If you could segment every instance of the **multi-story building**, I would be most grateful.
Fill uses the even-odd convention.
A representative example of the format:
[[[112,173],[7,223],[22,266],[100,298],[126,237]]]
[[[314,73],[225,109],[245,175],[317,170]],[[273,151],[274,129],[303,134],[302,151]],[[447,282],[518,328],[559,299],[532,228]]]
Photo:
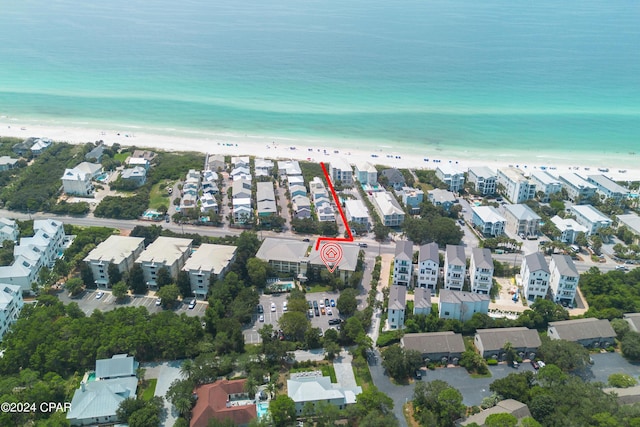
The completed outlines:
[[[278,173],[282,176],[301,176],[302,172],[298,160],[286,160],[277,162],[278,166]]]
[[[265,176],[270,176],[272,172],[274,165],[273,161],[269,159],[259,158],[254,159],[254,169],[256,177]]]
[[[289,398],[294,402],[296,415],[301,416],[307,411],[309,407],[319,410],[321,408],[320,404],[329,404],[333,406],[338,410],[342,410],[356,402],[356,396],[362,393],[362,388],[353,384],[354,388],[345,388],[338,384],[332,384],[330,376],[322,376],[321,373],[304,372],[299,374],[291,373],[291,379],[287,380],[287,390]],[[192,424],[192,427],[200,427]],[[204,423],[202,427],[207,426]],[[220,416],[219,419],[224,420]]]
[[[532,172],[530,176],[530,180],[536,185],[536,189],[538,193],[542,193],[544,195],[539,200],[543,202],[547,202],[550,200],[550,196],[557,193],[560,193],[562,189],[562,185],[559,179],[558,179],[546,171],[539,170]]]
[[[615,344],[616,332],[612,327],[608,319],[586,318],[578,319],[554,322],[550,322],[548,326],[547,335],[550,339],[555,340],[560,339],[575,342],[589,348],[606,348]]]
[[[568,173],[566,174],[560,174],[559,179],[567,193],[569,200],[574,203],[588,203],[590,198],[596,194],[597,187],[590,183],[580,176],[574,173]]]
[[[232,213],[234,222],[240,224],[245,223],[253,217],[253,211],[251,201],[251,197],[252,193],[251,188],[251,181],[243,179],[234,180],[232,186],[232,207],[233,211]]]
[[[490,249],[484,248],[472,248],[469,271],[471,291],[476,293],[489,294],[493,283],[493,277],[494,267]]]
[[[442,289],[439,295],[439,318],[455,319],[464,322],[470,320],[475,313],[480,313],[487,314],[489,306],[490,299],[489,295],[461,291],[457,291]]]
[[[426,288],[416,288],[414,291],[414,302],[413,315],[430,315],[432,307],[431,298],[431,293],[430,289]]]
[[[65,169],[64,173],[61,179],[62,181],[63,189],[66,194],[84,197],[92,197],[95,190],[91,181],[103,171],[102,165],[87,162],[83,162],[70,169]]]
[[[506,222],[506,229],[512,233],[522,237],[538,237],[540,230],[540,224],[541,218],[528,206],[524,204],[520,204],[512,205],[508,204],[504,206],[504,210]]]
[[[192,250],[192,239],[186,239],[160,236],[142,252],[136,261],[142,268],[147,286],[154,289],[157,288],[157,272],[162,268],[167,268],[171,276],[175,279],[189,257]]]
[[[113,235],[108,238],[91,251],[84,259],[92,271],[95,284],[101,287],[109,287],[110,281],[108,270],[109,265],[113,264],[121,274],[127,272],[133,267],[135,261],[144,249],[144,238],[140,237],[120,236]]]
[[[334,183],[340,181],[344,185],[353,185],[353,170],[350,164],[343,158],[338,158],[331,161],[330,166],[330,175]]]
[[[293,217],[301,219],[304,218],[311,218],[311,202],[307,196],[292,196],[292,205]]]
[[[444,289],[461,291],[463,287],[466,270],[466,258],[463,246],[457,245],[447,245],[445,252],[444,277]]]
[[[406,185],[405,180],[403,174],[399,170],[394,168],[384,169],[381,173],[388,185],[392,187],[396,191],[400,189]]]
[[[419,189],[408,187],[402,187],[402,189],[397,193],[401,196],[403,204],[405,205],[412,214],[416,214],[420,212],[420,205],[422,204],[424,196],[424,192]]]
[[[628,189],[618,184],[604,175],[587,175],[587,180],[590,184],[595,185],[597,189],[596,191],[604,196],[608,199],[612,199],[616,201],[616,202],[620,202],[628,197],[630,193]]]
[[[496,193],[496,188],[497,176],[496,172],[485,166],[480,166],[478,167],[470,167],[468,170],[468,181],[474,184],[476,192],[482,195],[491,195]]]
[[[455,195],[451,191],[439,189],[428,190],[428,200],[435,206],[439,206],[448,212],[452,206],[456,203],[456,199]]]
[[[257,212],[258,217],[262,218],[267,217],[273,216],[277,214],[277,209],[273,183],[269,181],[267,182],[258,182],[256,188]]]
[[[527,300],[532,302],[539,298],[546,298],[549,288],[550,272],[549,267],[543,255],[539,252],[535,252],[524,257],[521,268],[520,273],[524,295]]]
[[[360,200],[346,200],[345,203],[345,214],[348,222],[352,222],[360,224],[366,227],[369,229],[370,223],[368,211],[364,203]]]
[[[550,277],[549,282],[553,301],[557,303],[562,303],[563,305],[572,306],[578,286],[580,276],[570,256],[554,254],[551,258],[551,262],[549,267],[550,271]]]
[[[412,284],[413,272],[413,243],[410,241],[397,241],[396,243],[394,263],[393,278],[393,285],[409,286]]]
[[[494,206],[474,206],[472,209],[472,220],[474,227],[484,235],[495,237],[504,234],[505,224],[506,226],[506,220],[498,211]]]
[[[508,198],[513,203],[520,203],[535,198],[536,194],[536,185],[524,177],[523,173],[517,168],[510,167],[508,168],[502,168],[497,170],[497,183],[503,187],[502,191],[504,196]]]
[[[437,288],[439,272],[439,256],[438,245],[433,242],[428,244],[420,246],[418,258],[416,288],[426,288],[435,291]]]
[[[124,169],[121,173],[120,176],[122,180],[128,182],[132,183],[136,187],[143,185],[146,181],[146,175],[147,171],[144,167],[138,166],[134,166],[136,167]]]
[[[453,192],[459,192],[463,188],[464,184],[464,172],[460,170],[452,165],[448,164],[439,164],[436,169],[436,177],[438,178],[447,185],[449,190]]]
[[[561,233],[558,240],[564,243],[570,244],[574,243],[577,236],[580,232],[587,234],[588,229],[581,225],[571,218],[562,218],[556,215],[551,218],[551,222],[556,226]]]
[[[504,349],[507,342],[510,343],[514,351],[522,358],[527,358],[534,360],[541,343],[540,337],[537,330],[524,327],[512,327],[508,328],[477,329],[474,339],[474,343],[483,358],[492,358],[496,360],[504,360],[506,353]]]
[[[590,235],[596,234],[600,229],[612,226],[612,220],[590,205],[575,205],[571,207],[571,212],[575,215],[577,223],[583,226],[587,229],[587,234]]]
[[[2,246],[2,242],[8,240],[14,242],[18,241],[18,228],[15,220],[0,217],[0,246]]]
[[[22,290],[20,286],[0,283],[0,342],[5,334],[9,329],[17,320],[24,304],[22,294]]]
[[[372,194],[372,203],[378,214],[384,226],[395,227],[400,226],[404,221],[405,215],[404,211],[391,193],[385,191],[383,192],[377,192]]]
[[[197,299],[206,299],[209,290],[209,286],[217,280],[223,278],[229,267],[235,258],[237,247],[233,246],[212,244],[202,244],[186,261],[182,270],[187,272],[190,280],[191,289]]]
[[[355,177],[361,184],[366,185],[373,185],[377,184],[377,170],[371,163],[367,162],[361,162],[355,164]]]
[[[448,364],[457,364],[465,350],[465,346],[462,334],[458,334],[451,331],[443,332],[417,333],[406,333],[400,340],[402,348],[406,350],[415,350],[419,352],[426,363],[434,362]]]
[[[406,286],[391,285],[390,287],[387,316],[387,324],[390,329],[402,329],[404,326],[406,303],[406,294],[407,290]]]
[[[619,226],[624,226],[632,233],[634,237],[634,241],[636,244],[640,243],[640,216],[634,213],[629,214],[617,215]]]

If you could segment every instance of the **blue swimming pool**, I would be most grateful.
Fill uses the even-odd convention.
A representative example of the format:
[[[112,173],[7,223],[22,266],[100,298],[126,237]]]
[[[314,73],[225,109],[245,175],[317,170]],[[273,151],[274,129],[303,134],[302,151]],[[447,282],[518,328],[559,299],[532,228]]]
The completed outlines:
[[[264,402],[259,402],[257,405],[257,415],[259,419],[268,415],[268,407],[269,407],[268,403]]]

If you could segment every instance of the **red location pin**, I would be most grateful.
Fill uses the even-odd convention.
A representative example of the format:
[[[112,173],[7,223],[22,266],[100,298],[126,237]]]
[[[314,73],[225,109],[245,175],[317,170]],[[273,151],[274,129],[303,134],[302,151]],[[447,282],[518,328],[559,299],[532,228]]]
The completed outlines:
[[[338,244],[334,242],[328,242],[324,244],[320,251],[320,256],[322,260],[330,272],[333,273],[342,259],[343,253],[342,247]]]

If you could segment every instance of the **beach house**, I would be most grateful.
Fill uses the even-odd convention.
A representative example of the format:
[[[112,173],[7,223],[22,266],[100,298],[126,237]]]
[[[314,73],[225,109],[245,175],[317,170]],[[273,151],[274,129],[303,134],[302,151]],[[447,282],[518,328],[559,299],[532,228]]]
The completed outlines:
[[[592,235],[597,234],[600,229],[612,226],[612,220],[591,205],[575,205],[571,207],[571,211],[575,216],[577,223],[583,226],[587,229],[587,235]]]
[[[439,273],[439,254],[438,245],[432,241],[431,243],[420,246],[418,258],[417,271],[416,288],[426,288],[434,291],[435,292],[437,288]]]
[[[548,172],[543,170],[538,170],[531,173],[530,179],[536,186],[536,190],[538,194],[543,194],[540,198],[540,202],[549,202],[551,195],[559,193],[562,191],[562,185],[559,179],[555,177]]]
[[[22,295],[22,290],[20,286],[8,284],[0,283],[0,342],[3,336],[7,333],[9,329],[17,320],[23,307],[24,303]]]
[[[457,199],[453,192],[446,190],[438,189],[428,190],[428,200],[435,206],[441,207],[448,212],[453,205],[457,202]]]
[[[466,273],[466,258],[463,246],[457,245],[447,245],[445,252],[444,277],[444,289],[449,290],[462,290]]]
[[[237,246],[211,244],[201,244],[186,261],[182,270],[188,273],[192,292],[199,299],[206,299],[209,290],[209,286],[217,280],[223,279],[225,274],[235,259]]]
[[[404,221],[405,213],[394,196],[387,191],[373,193],[371,197],[371,201],[379,216],[384,226],[395,227],[401,226]]]
[[[490,296],[485,294],[479,294],[471,292],[459,291],[454,291],[444,289],[440,291],[438,308],[440,318],[455,319],[464,322],[470,320],[475,313],[480,313],[487,314],[490,301]]]
[[[301,176],[302,172],[298,160],[286,160],[277,162],[278,168],[278,173],[282,176]]]
[[[525,238],[537,238],[539,234],[541,217],[537,214],[526,204],[516,204],[514,205],[508,204],[504,206],[504,211],[506,222],[506,230],[515,235]]]
[[[191,412],[191,416],[190,427],[206,427],[212,424],[211,420],[217,420],[218,424],[229,423],[234,426],[246,427],[257,417],[256,398],[250,398],[246,388],[247,378],[231,380],[225,379],[218,380],[213,383],[200,385],[194,390],[195,400],[195,404]]]
[[[506,226],[506,220],[494,206],[475,206],[470,209],[472,209],[472,223],[477,230],[485,236],[497,237],[504,234],[505,224]]]
[[[274,165],[273,161],[269,159],[259,158],[255,158],[254,163],[254,172],[256,177],[266,176],[270,176],[272,173]]]
[[[135,237],[114,235],[109,237],[95,248],[82,260],[88,265],[92,272],[95,284],[99,287],[110,287],[109,266],[112,263],[122,275],[127,272],[133,267],[135,261],[144,250],[144,238],[140,237]]]
[[[277,213],[277,208],[275,194],[273,184],[271,181],[266,182],[258,182],[256,188],[257,214],[259,218],[263,219],[267,217],[275,216]]]
[[[452,165],[443,163],[438,165],[435,173],[437,178],[447,185],[448,190],[457,193],[463,188],[465,180],[463,171]]]
[[[370,226],[370,220],[368,210],[362,201],[358,199],[359,200],[345,200],[345,213],[348,223],[354,222],[363,225],[368,230]]]
[[[19,229],[15,221],[11,219],[0,217],[0,248],[3,242],[7,240],[14,242],[18,240]]]
[[[381,171],[382,178],[380,178],[381,183],[390,186],[395,190],[399,190],[406,185],[405,180],[403,174],[399,170],[394,168],[386,169]]]
[[[0,172],[12,169],[17,166],[18,160],[19,159],[15,159],[8,156],[0,156]]]
[[[597,187],[575,173],[559,174],[559,179],[567,193],[568,198],[571,202],[580,204],[589,203],[589,199],[596,194]]]
[[[413,311],[413,315],[429,315],[432,309],[431,294],[430,289],[426,288],[415,288],[414,293]]]
[[[293,217],[298,219],[307,218],[311,218],[311,202],[307,196],[301,196],[297,195],[292,197],[292,205]]]
[[[145,184],[146,180],[146,174],[147,170],[144,167],[138,166],[134,167],[125,169],[121,172],[120,176],[123,181],[131,182],[133,186],[138,187]]]
[[[468,181],[474,185],[475,191],[481,195],[491,195],[496,193],[497,173],[485,166],[478,166],[468,168]]]
[[[353,184],[353,170],[351,166],[346,159],[342,158],[338,158],[330,161],[330,168],[329,172],[334,184],[338,182],[338,181],[344,185],[349,186]]]
[[[63,190],[66,194],[84,197],[92,197],[95,190],[91,180],[95,179],[103,170],[102,165],[94,163],[83,162],[70,169],[65,169],[62,179]]]
[[[550,274],[549,282],[551,291],[552,301],[572,307],[577,290],[580,276],[570,256],[555,254],[551,256],[551,261],[549,266]]]
[[[371,163],[367,162],[359,162],[355,164],[355,176],[358,181],[363,185],[373,185],[377,184],[377,170]]]
[[[389,329],[402,329],[404,326],[406,303],[407,286],[390,285],[389,294],[387,316],[387,325]]]
[[[539,298],[545,299],[547,295],[549,287],[550,273],[549,267],[542,253],[535,252],[524,257],[520,271],[521,282],[524,292],[525,298],[532,302]]]
[[[581,232],[586,234],[588,231],[587,227],[581,225],[572,218],[562,218],[557,215],[551,218],[551,221],[556,227],[560,232],[559,240],[564,243],[570,244],[574,243],[577,236]]]
[[[192,239],[177,238],[160,236],[142,252],[135,262],[141,266],[147,286],[153,289],[157,288],[157,273],[162,268],[168,269],[169,273],[172,278],[176,279],[179,271],[184,265],[191,254],[192,248]]]
[[[298,416],[302,415],[305,408],[310,406],[314,408],[321,403],[328,403],[340,410],[344,409],[349,405],[356,403],[356,396],[362,393],[362,389],[359,385],[351,388],[341,386],[340,382],[332,384],[330,376],[323,376],[321,372],[317,371],[315,372],[305,372],[293,373],[287,381],[287,394],[292,399],[295,404],[295,409]]]
[[[471,291],[476,293],[489,294],[493,284],[493,279],[494,267],[490,249],[473,247],[472,250],[470,262],[469,272]]]
[[[513,203],[520,203],[535,198],[536,194],[536,185],[525,177],[522,171],[513,167],[509,167],[507,168],[501,168],[497,170],[497,178],[498,190],[502,192],[500,193]]]
[[[205,163],[204,170],[219,172],[223,171],[227,168],[224,155],[216,154],[209,154],[206,158]]]
[[[396,193],[401,197],[403,203],[407,208],[411,214],[416,214],[420,213],[421,205],[423,201],[424,196],[424,192],[422,190],[406,186]]]
[[[411,286],[413,277],[413,243],[410,241],[401,240],[396,242],[392,283],[395,285],[407,286]]]

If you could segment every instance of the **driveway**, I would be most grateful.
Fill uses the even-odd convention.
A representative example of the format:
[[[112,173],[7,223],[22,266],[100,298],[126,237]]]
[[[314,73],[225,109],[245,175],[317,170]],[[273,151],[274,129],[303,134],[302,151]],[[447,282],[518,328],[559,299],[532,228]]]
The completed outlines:
[[[357,385],[352,365],[352,357],[346,350],[342,350],[339,355],[339,356],[335,358],[333,364],[337,380],[341,387],[348,389],[357,387]]]
[[[166,418],[161,421],[161,426],[172,427],[179,415],[173,408],[170,402],[168,402],[165,396],[172,382],[177,379],[181,379],[180,372],[180,367],[183,361],[169,361],[171,362],[153,363],[148,363],[140,365],[146,370],[145,375],[145,379],[157,378],[157,382],[154,396],[162,397],[164,400],[165,412]]]
[[[605,353],[591,354],[594,364],[589,367],[579,374],[585,380],[601,382],[607,384],[609,375],[616,373],[625,373],[637,379],[640,374],[640,364],[630,362],[624,358],[621,354],[616,352],[612,353]]]

